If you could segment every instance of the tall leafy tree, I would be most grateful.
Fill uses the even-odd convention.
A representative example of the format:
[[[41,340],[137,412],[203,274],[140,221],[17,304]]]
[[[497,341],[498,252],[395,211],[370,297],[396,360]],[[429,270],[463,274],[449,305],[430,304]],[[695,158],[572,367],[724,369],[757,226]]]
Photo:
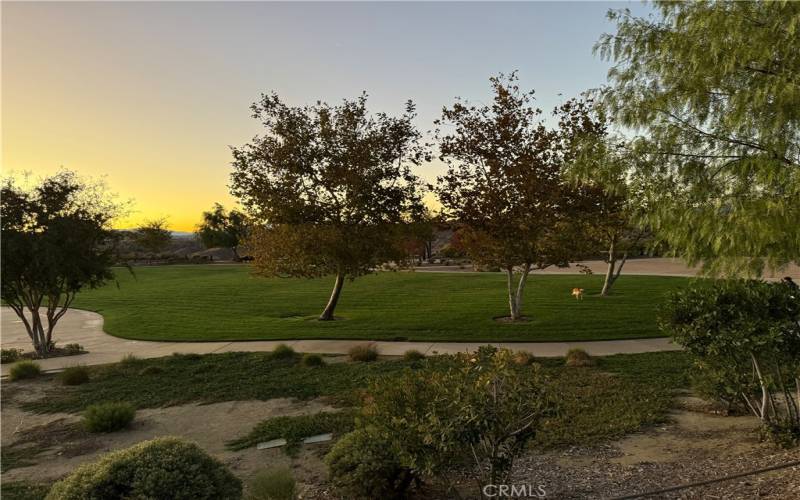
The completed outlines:
[[[405,225],[419,217],[424,209],[421,197],[422,186],[410,167],[421,162],[426,155],[419,131],[411,124],[416,112],[413,103],[408,102],[403,116],[392,117],[384,113],[369,114],[366,94],[335,106],[319,102],[312,106],[293,107],[283,103],[276,94],[265,95],[252,107],[254,115],[264,125],[265,133],[243,147],[233,149],[232,193],[239,198],[253,221],[252,234],[248,242],[256,272],[270,276],[316,277],[335,275],[334,288],[319,320],[332,320],[345,279],[352,279],[370,272],[386,261],[403,261],[408,255],[403,246]]]
[[[122,207],[114,202],[103,186],[81,180],[72,171],[62,171],[29,188],[12,179],[5,179],[0,196],[0,217],[2,228],[0,243],[2,247],[2,299],[17,315],[23,323],[37,353],[45,358],[54,346],[53,333],[58,322],[66,313],[79,291],[83,289],[99,287],[114,277],[111,267],[115,262],[116,233],[111,230],[111,223]]]
[[[627,11],[610,12],[610,18],[617,22],[617,32],[603,37],[596,46],[602,55],[615,63],[609,74],[612,86],[604,92],[604,102],[612,116],[630,130],[646,132],[634,141],[635,149],[650,158],[639,167],[651,179],[652,208],[647,217],[657,236],[690,263],[702,263],[706,271],[717,274],[760,274],[766,268],[775,268],[800,259],[800,56],[800,3],[783,1],[767,2],[703,2],[655,2],[661,18],[635,18]]]
[[[246,217],[243,213],[235,210],[226,211],[221,204],[216,203],[211,211],[203,212],[203,222],[198,226],[197,234],[203,244],[206,248],[229,248],[233,251],[235,260],[239,260],[239,256],[238,249],[246,237],[248,228]]]
[[[472,259],[480,264],[503,269],[506,273],[510,320],[522,320],[521,308],[526,281],[531,270],[566,264],[578,251],[577,211],[582,210],[580,191],[568,182],[563,174],[566,142],[558,130],[547,128],[541,118],[542,111],[532,106],[533,94],[520,91],[516,74],[491,77],[492,103],[485,105],[475,105],[459,99],[449,108],[445,108],[441,119],[437,121],[441,158],[448,166],[447,173],[439,178],[436,190],[445,214],[462,224],[459,236],[463,246]]]
[[[566,173],[572,181],[583,188],[591,208],[585,211],[585,237],[594,245],[602,249],[607,266],[601,296],[610,295],[613,286],[619,278],[630,253],[650,239],[650,232],[642,217],[647,211],[646,181],[637,174],[639,159],[628,146],[624,137],[610,133],[606,125],[606,119],[590,100],[584,101],[572,100],[561,106],[562,118],[560,128],[569,132],[563,135],[570,141],[567,147],[570,151]]]

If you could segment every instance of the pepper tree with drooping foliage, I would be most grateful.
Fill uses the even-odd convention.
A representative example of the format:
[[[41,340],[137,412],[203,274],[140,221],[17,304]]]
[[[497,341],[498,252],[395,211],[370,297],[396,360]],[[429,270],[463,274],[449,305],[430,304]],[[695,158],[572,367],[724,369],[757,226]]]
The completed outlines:
[[[522,300],[529,271],[555,265],[564,266],[586,249],[587,239],[584,235],[585,213],[595,210],[586,193],[594,188],[569,183],[563,171],[573,152],[568,146],[571,142],[565,135],[597,126],[581,107],[568,103],[555,111],[560,120],[575,125],[568,129],[546,127],[541,117],[543,111],[533,107],[533,92],[520,92],[516,73],[490,78],[493,95],[491,104],[480,106],[458,99],[451,108],[444,108],[441,120],[437,120],[440,157],[448,166],[447,173],[439,178],[436,190],[445,215],[460,224],[459,240],[469,256],[478,264],[502,269],[506,271],[510,320],[522,320]],[[522,271],[515,284],[515,274],[518,269]]]
[[[14,178],[5,179],[0,196],[0,215],[2,227],[0,242],[2,249],[2,299],[20,318],[39,356],[47,357],[54,347],[53,334],[58,321],[64,316],[80,290],[98,287],[113,279],[112,267],[116,260],[116,244],[119,236],[111,229],[112,220],[119,215],[121,208],[107,192],[103,185],[82,180],[74,173],[66,170],[43,179],[31,187],[23,186]]]
[[[610,12],[610,18],[617,23],[617,32],[603,37],[595,49],[615,63],[609,73],[612,86],[603,92],[603,102],[612,117],[629,130],[645,132],[633,141],[636,152],[649,158],[638,167],[650,178],[654,200],[646,219],[658,237],[677,255],[694,264],[700,262],[709,273],[759,275],[766,268],[777,268],[800,258],[800,64],[800,2],[655,2],[660,18],[634,18],[627,10]]]
[[[293,107],[286,104],[275,94],[265,95],[252,108],[254,115],[264,125],[265,133],[243,147],[233,148],[232,193],[240,199],[254,224],[248,245],[256,272],[271,276],[314,277],[335,275],[334,289],[319,320],[332,320],[344,281],[369,273],[386,261],[402,262],[409,256],[403,246],[406,225],[417,219],[424,210],[421,184],[410,168],[427,156],[420,134],[411,121],[415,118],[415,106],[409,100],[401,117],[391,117],[385,113],[369,114],[366,94],[335,106],[319,102],[312,106]]]
[[[697,282],[686,289],[672,293],[661,319],[662,328],[695,357],[695,364],[707,382],[706,386],[715,388],[718,398],[726,400],[739,400],[761,420],[767,432],[776,440],[785,444],[800,444],[800,289],[791,281],[773,283],[751,280],[727,280],[711,283]]]

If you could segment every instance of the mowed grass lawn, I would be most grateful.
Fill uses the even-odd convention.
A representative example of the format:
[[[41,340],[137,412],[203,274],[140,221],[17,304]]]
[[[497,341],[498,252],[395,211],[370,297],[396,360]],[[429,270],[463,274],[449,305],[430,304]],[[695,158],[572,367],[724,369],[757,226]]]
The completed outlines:
[[[247,265],[196,265],[135,268],[134,275],[123,269],[117,271],[119,286],[113,284],[81,293],[75,302],[74,307],[100,312],[105,318],[104,330],[110,334],[128,339],[192,341],[275,339],[351,339],[461,341],[540,341],[622,339],[660,336],[655,318],[666,293],[687,283],[685,278],[622,275],[610,297],[599,297],[603,277],[596,275],[534,275],[529,278],[522,312],[532,320],[512,325],[493,320],[508,313],[504,274],[496,273],[454,273],[386,272],[365,276],[345,284],[336,313],[340,321],[322,322],[316,320],[330,294],[333,278],[315,280],[253,277]],[[584,300],[578,301],[570,295],[573,286],[586,289]]]

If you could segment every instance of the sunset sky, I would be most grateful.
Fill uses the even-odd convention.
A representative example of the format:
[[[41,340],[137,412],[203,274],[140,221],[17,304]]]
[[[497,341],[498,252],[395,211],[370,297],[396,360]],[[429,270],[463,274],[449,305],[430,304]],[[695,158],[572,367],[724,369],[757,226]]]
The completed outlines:
[[[486,101],[489,75],[518,69],[522,87],[536,89],[539,106],[548,111],[563,100],[604,84],[608,65],[592,54],[592,46],[603,32],[613,31],[605,16],[607,9],[628,7],[640,15],[650,9],[640,3],[312,3],[2,3],[2,175],[28,171],[38,175],[53,173],[62,166],[87,176],[102,177],[121,198],[133,200],[134,211],[117,226],[130,228],[145,219],[165,217],[173,230],[192,231],[202,212],[218,201],[230,207],[236,203],[228,193],[230,145],[242,145],[260,131],[248,107],[263,92],[274,90],[290,104],[302,105],[321,99],[333,102],[368,91],[371,110],[399,114],[408,98],[418,103],[418,126],[425,131],[455,96]],[[434,164],[418,169],[418,174],[431,181],[441,172],[441,165]]]

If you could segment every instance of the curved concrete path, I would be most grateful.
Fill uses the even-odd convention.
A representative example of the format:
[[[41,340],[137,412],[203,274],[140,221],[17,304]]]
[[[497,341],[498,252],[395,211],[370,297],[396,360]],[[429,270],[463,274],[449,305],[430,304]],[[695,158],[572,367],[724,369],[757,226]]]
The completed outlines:
[[[625,353],[639,353],[657,351],[679,350],[680,347],[663,338],[632,340],[571,342],[410,342],[343,340],[242,341],[202,342],[165,342],[126,340],[106,334],[103,330],[103,317],[97,313],[74,309],[69,311],[58,323],[55,336],[58,344],[79,343],[89,352],[82,355],[52,358],[37,361],[45,371],[56,370],[77,364],[94,365],[116,362],[129,354],[144,358],[160,357],[176,353],[195,353],[202,354],[241,351],[251,352],[270,351],[278,344],[286,344],[299,352],[334,354],[345,354],[355,345],[373,345],[382,355],[402,355],[406,350],[415,349],[427,354],[472,351],[483,345],[491,345],[529,352],[540,357],[552,357],[563,356],[570,348],[580,348],[595,356]],[[1,343],[3,349],[16,348],[31,351],[31,343],[23,324],[9,307],[1,307]],[[6,375],[10,365],[3,364],[1,374]]]

